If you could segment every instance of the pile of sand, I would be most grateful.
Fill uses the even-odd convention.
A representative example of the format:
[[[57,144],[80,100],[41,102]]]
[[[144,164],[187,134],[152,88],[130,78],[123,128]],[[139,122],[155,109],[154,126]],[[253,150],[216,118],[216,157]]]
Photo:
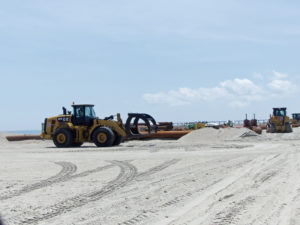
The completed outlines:
[[[209,128],[206,128],[202,129],[196,130],[186,135],[179,139],[179,142],[186,143],[208,142],[214,143],[215,142],[223,141],[238,140],[249,137],[255,137],[259,135],[256,133],[246,128],[229,128],[219,129]]]
[[[0,132],[0,143],[4,143],[8,142],[6,138],[6,136],[9,136],[13,134],[10,133]]]

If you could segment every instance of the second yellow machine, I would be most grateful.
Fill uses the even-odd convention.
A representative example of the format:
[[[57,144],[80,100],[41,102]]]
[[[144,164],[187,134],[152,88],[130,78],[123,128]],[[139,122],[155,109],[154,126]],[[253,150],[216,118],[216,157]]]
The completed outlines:
[[[290,119],[287,115],[286,108],[273,108],[273,115],[271,115],[269,121],[267,125],[267,132],[270,133],[289,133],[293,131],[290,123]]]
[[[96,117],[94,110],[94,105],[86,104],[77,105],[73,104],[73,113],[67,111],[65,107],[63,107],[63,114],[45,119],[42,130],[41,138],[46,139],[51,139],[57,147],[73,147],[80,146],[85,142],[94,142],[97,147],[108,147],[120,144],[124,138],[137,138],[157,131],[157,127],[155,119],[148,114],[136,113],[129,113],[125,126],[123,123],[119,113],[117,116],[117,120],[113,120],[114,116],[107,117],[103,119]],[[143,125],[142,125],[144,132],[140,132],[139,120],[143,120]]]

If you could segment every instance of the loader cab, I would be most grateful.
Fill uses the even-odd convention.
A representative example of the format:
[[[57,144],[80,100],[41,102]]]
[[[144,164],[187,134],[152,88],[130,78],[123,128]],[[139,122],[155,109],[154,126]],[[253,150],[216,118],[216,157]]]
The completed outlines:
[[[293,115],[292,113],[292,118],[298,121],[300,121],[300,113],[294,113]]]
[[[286,115],[286,108],[273,108],[273,116],[285,117]]]
[[[72,119],[72,123],[75,125],[84,126],[91,126],[93,122],[93,121],[96,117],[93,107],[95,106],[93,105],[83,104],[85,105],[72,105],[73,109]]]

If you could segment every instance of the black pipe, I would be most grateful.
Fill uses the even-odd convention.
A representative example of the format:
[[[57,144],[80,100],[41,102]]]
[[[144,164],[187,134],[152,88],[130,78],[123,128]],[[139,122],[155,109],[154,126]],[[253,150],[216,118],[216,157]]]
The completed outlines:
[[[140,119],[144,121],[145,124],[148,129],[148,134],[150,134],[154,132],[157,132],[157,126],[156,122],[153,117],[147,114],[139,113],[129,113],[128,116],[125,126],[126,133],[128,137],[137,137],[144,136],[144,135],[139,133],[138,128],[138,122]],[[150,124],[151,121],[153,125],[153,128]],[[131,122],[134,118],[133,125]]]

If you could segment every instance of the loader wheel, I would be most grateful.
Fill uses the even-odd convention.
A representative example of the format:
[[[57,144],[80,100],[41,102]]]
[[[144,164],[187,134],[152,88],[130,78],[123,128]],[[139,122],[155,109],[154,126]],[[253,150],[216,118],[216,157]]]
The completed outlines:
[[[286,125],[285,123],[285,129],[286,133],[291,133],[293,131],[291,126],[288,122]]]
[[[273,124],[268,124],[267,127],[267,133],[275,133],[275,125]]]
[[[119,135],[115,133],[115,137],[116,137],[114,142],[113,145],[114,146],[120,145],[120,144],[123,140],[123,139],[122,135]]]
[[[96,146],[101,147],[108,147],[112,146],[115,140],[115,136],[113,132],[110,128],[104,127],[98,127],[94,132],[92,136],[92,139]]]
[[[60,128],[62,129],[59,129],[55,132],[53,137],[53,141],[56,146],[57,147],[62,148],[67,147],[71,147],[73,145],[74,141],[72,133],[70,130],[64,128]]]
[[[270,127],[270,133],[275,133],[276,129],[274,124],[271,124]]]

